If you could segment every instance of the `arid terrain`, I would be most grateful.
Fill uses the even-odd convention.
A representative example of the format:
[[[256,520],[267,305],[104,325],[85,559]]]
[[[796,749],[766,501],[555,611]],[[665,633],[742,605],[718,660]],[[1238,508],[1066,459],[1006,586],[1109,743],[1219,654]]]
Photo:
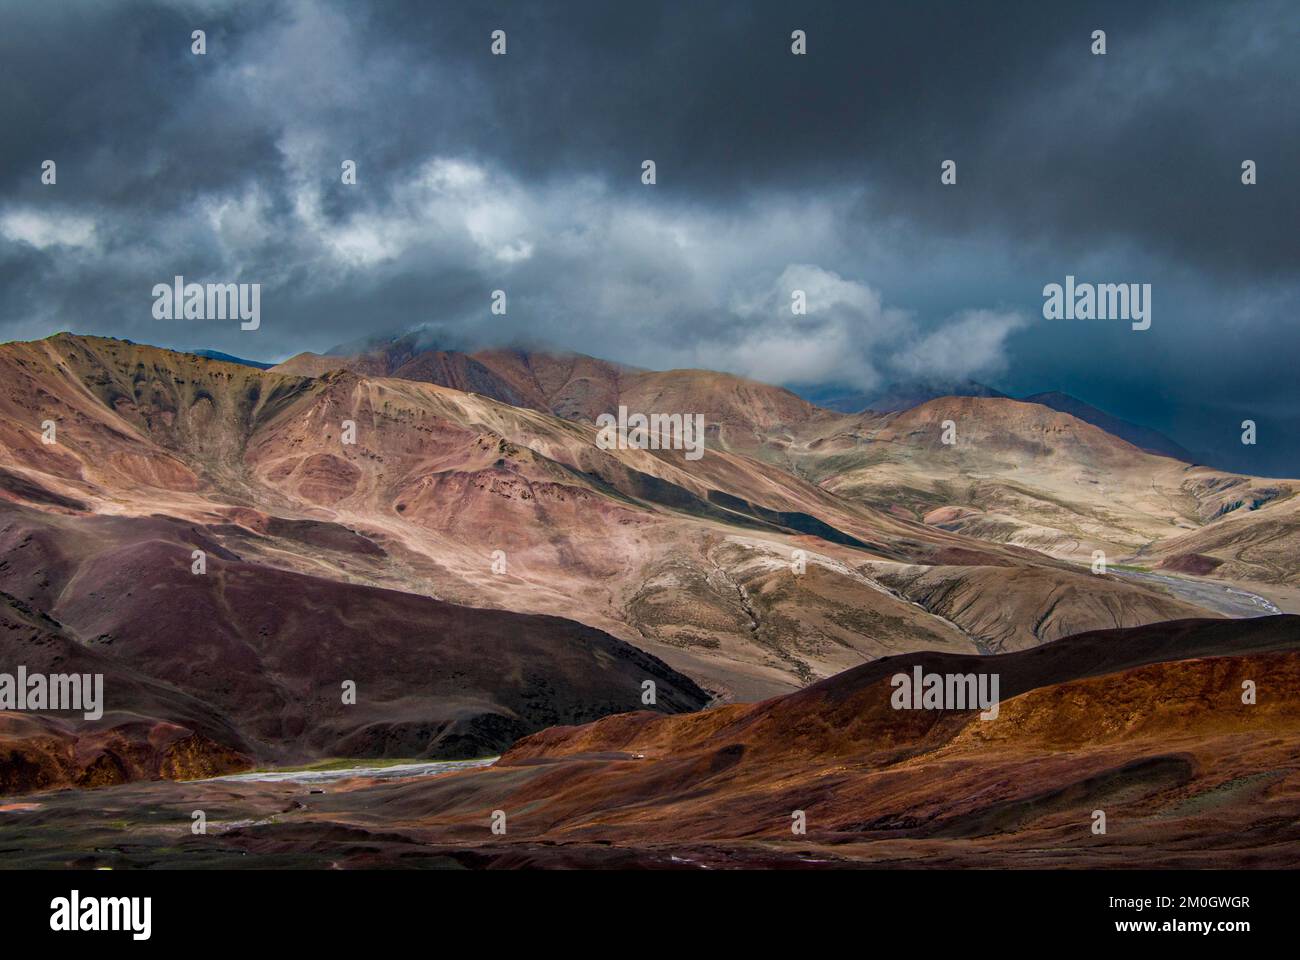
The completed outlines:
[[[16,865],[131,868],[224,866],[348,868],[629,867],[672,869],[875,867],[1293,867],[1300,836],[1300,709],[1292,693],[1300,679],[1300,617],[1278,616],[1238,622],[1198,620],[1078,635],[1028,651],[989,657],[925,654],[878,660],[782,698],[674,716],[645,712],[616,715],[581,727],[555,727],[521,740],[493,765],[443,772],[360,769],[270,777],[138,783],[92,791],[62,791],[20,798],[0,817],[0,838]],[[994,723],[963,712],[897,712],[890,707],[889,673],[918,665],[928,670],[996,669],[1004,682],[1002,716]],[[1258,703],[1242,704],[1241,684],[1251,678],[1258,684]],[[792,815],[805,816],[806,834],[791,835]],[[190,830],[196,809],[206,816],[206,833]],[[1093,830],[1098,810],[1106,815],[1105,833]],[[492,833],[493,817],[503,815],[505,834]]]
[[[26,864],[151,866],[243,862],[314,865],[1080,865],[1125,864],[1141,851],[1147,865],[1294,865],[1300,826],[1300,602],[1299,481],[1246,477],[1160,455],[1051,405],[996,396],[940,397],[889,413],[825,411],[783,389],[708,370],[646,371],[567,353],[423,350],[407,338],[350,356],[301,355],[268,370],[116,340],[63,334],[0,346],[0,668],[104,674],[105,714],[0,712],[0,833]],[[1002,716],[891,708],[889,676],[917,665],[943,673],[998,672]],[[596,417],[619,409],[704,416],[705,453],[600,445]],[[500,755],[495,765],[432,775],[277,781],[212,779],[253,770],[334,761],[465,760]],[[207,809],[209,834],[189,834],[190,810]],[[510,819],[503,837],[487,830],[494,809]],[[1108,833],[1089,832],[1096,809],[1107,811]],[[806,814],[806,834],[790,833],[795,810]],[[1242,681],[1256,685],[1258,702],[1242,702]]]

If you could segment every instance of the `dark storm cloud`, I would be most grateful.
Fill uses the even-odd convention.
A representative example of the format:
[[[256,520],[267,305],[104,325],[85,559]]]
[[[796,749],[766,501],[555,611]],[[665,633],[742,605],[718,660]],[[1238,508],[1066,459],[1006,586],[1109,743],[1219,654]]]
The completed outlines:
[[[55,3],[5,8],[0,43],[5,83],[0,95],[0,115],[4,120],[4,155],[0,169],[6,197],[52,202],[85,203],[137,212],[164,209],[191,195],[251,177],[271,175],[275,167],[274,130],[249,111],[245,99],[211,83],[205,60],[189,54],[189,34],[195,22],[203,22],[214,59],[232,50],[247,31],[267,25],[266,14],[237,16],[234,9],[218,8],[199,19],[156,4]],[[64,190],[44,193],[31,172],[46,158],[60,157]]]
[[[1203,439],[1244,469],[1300,471],[1284,440],[1300,421],[1284,358],[1296,355],[1300,127],[1290,119],[1300,95],[1300,19],[1288,3],[429,3],[51,3],[0,12],[0,337],[36,337],[62,328],[272,358],[425,323],[460,344],[529,339],[649,366],[707,365],[785,382],[835,381],[863,388],[923,371],[984,378],[1010,390],[1071,389],[1122,414]],[[1040,288],[1069,274],[1155,285],[1155,324],[1146,334],[1042,321]],[[149,290],[179,272],[191,279],[263,283],[263,326],[254,336],[229,327],[153,320]],[[1274,444],[1249,452],[1224,442],[1245,411],[1256,410]],[[791,285],[810,291],[809,317],[790,317]],[[490,290],[509,290],[509,317],[487,314]],[[489,56],[490,32],[507,30],[509,55]],[[39,184],[40,161],[58,160],[58,186]],[[958,161],[957,187],[939,185],[941,160]],[[1260,184],[1240,185],[1241,160],[1258,161]],[[359,163],[355,188],[338,182],[343,158]],[[807,31],[808,56],[790,55],[790,32]],[[1090,55],[1091,30],[1107,31],[1108,55]],[[207,30],[207,55],[189,53],[192,29]],[[642,160],[659,164],[655,188],[639,183]]]
[[[919,219],[944,232],[998,225],[1018,236],[1086,243],[1135,238],[1213,270],[1293,271],[1300,248],[1291,214],[1300,204],[1300,181],[1286,172],[1300,157],[1300,127],[1285,120],[1300,95],[1300,20],[1291,4],[1153,3],[960,3],[554,4],[544,12],[461,4],[433,19],[419,2],[386,6],[366,36],[377,45],[395,43],[407,58],[454,62],[473,77],[482,112],[460,139],[534,178],[593,169],[613,173],[653,156],[663,169],[661,188],[718,202],[764,188],[815,189],[831,181],[869,186],[872,201],[863,214]],[[496,26],[512,28],[510,67],[486,59],[464,37],[483,38]],[[964,189],[955,194],[934,190],[940,159],[957,159]],[[1240,193],[1240,162],[1250,157],[1270,172],[1251,195]],[[789,55],[790,32],[795,26],[809,33],[809,56]],[[1108,32],[1108,56],[1091,56],[1090,33],[1099,28]]]

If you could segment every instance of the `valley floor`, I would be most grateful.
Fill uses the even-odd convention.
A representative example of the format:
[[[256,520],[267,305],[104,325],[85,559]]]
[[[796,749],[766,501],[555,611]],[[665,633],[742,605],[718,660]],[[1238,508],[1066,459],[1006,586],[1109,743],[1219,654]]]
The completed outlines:
[[[576,868],[694,869],[1173,868],[1294,868],[1300,846],[1300,775],[1295,768],[1265,771],[1125,817],[1114,811],[1108,836],[1091,836],[1087,824],[1088,798],[1081,796],[1077,817],[1053,803],[1016,829],[976,830],[973,836],[929,836],[917,825],[861,830],[817,831],[795,838],[784,823],[758,836],[685,839],[602,837],[592,830],[582,839],[492,835],[487,810],[460,826],[432,826],[415,810],[449,804],[456,795],[486,796],[520,772],[486,769],[469,760],[462,771],[433,776],[275,781],[222,778],[202,781],[138,783],[92,791],[60,790],[0,806],[0,844],[5,868],[159,869]],[[1125,787],[1130,801],[1167,787],[1157,767]],[[191,829],[193,811],[204,810],[208,832],[196,836]],[[1032,763],[1020,772],[1035,780]],[[581,764],[620,762],[613,758]]]

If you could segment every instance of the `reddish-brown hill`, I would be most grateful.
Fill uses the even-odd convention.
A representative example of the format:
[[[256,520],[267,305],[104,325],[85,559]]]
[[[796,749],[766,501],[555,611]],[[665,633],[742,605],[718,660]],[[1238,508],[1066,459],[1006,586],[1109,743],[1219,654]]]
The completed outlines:
[[[409,787],[404,801],[434,808],[420,837],[443,843],[472,843],[472,824],[486,805],[517,812],[510,822],[510,851],[481,849],[488,860],[545,863],[551,855],[536,843],[613,843],[644,864],[674,856],[684,863],[869,861],[889,865],[1126,865],[1132,850],[1143,850],[1142,865],[1288,864],[1300,842],[1300,755],[1300,704],[1290,695],[1300,681],[1300,617],[1281,616],[1248,621],[1186,621],[1075,636],[1023,653],[986,657],[916,654],[875,661],[783,698],[665,719],[641,713],[607,718],[585,727],[544,731],[518,742],[491,771]],[[895,710],[889,677],[920,664],[928,673],[999,673],[1002,699],[998,719],[981,721],[973,711]],[[1097,808],[1109,816],[1110,834],[1096,837],[1090,829]],[[792,812],[806,816],[807,835],[791,835]],[[1258,702],[1243,703],[1244,682],[1256,684]]]

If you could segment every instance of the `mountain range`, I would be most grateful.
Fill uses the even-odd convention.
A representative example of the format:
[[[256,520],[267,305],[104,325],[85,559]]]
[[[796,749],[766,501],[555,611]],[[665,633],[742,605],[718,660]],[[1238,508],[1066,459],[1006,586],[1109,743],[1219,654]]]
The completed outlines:
[[[1022,401],[1002,396],[938,396],[900,410],[845,413],[819,407],[785,389],[705,370],[649,371],[579,355],[518,350],[446,351],[399,339],[351,356],[301,354],[269,369],[109,339],[66,334],[0,346],[0,609],[7,623],[4,660],[103,672],[110,695],[103,719],[0,714],[0,781],[9,792],[193,777],[340,757],[461,759],[509,750],[499,767],[591,751],[670,755],[690,769],[745,769],[770,747],[700,739],[709,730],[757,724],[786,702],[811,711],[791,729],[832,723],[839,690],[874,683],[886,664],[920,656],[966,667],[989,658],[1046,669],[1005,694],[1029,705],[1086,687],[1094,722],[1107,722],[1108,679],[1146,670],[1141,682],[1163,689],[1188,670],[1188,655],[1284,658],[1267,669],[1292,670],[1293,617],[1257,620],[1272,646],[1256,651],[1230,617],[1297,610],[1297,483],[1235,475],[1153,452],[1153,439],[1057,395]],[[597,417],[618,410],[703,416],[705,454],[598,443]],[[592,772],[594,793],[642,791],[617,762]],[[887,711],[864,742],[912,741],[919,731]],[[1103,669],[1090,661],[1112,636],[1133,655]],[[1268,710],[1251,716],[1280,736],[1293,714]],[[1168,644],[1191,629],[1201,647]]]

